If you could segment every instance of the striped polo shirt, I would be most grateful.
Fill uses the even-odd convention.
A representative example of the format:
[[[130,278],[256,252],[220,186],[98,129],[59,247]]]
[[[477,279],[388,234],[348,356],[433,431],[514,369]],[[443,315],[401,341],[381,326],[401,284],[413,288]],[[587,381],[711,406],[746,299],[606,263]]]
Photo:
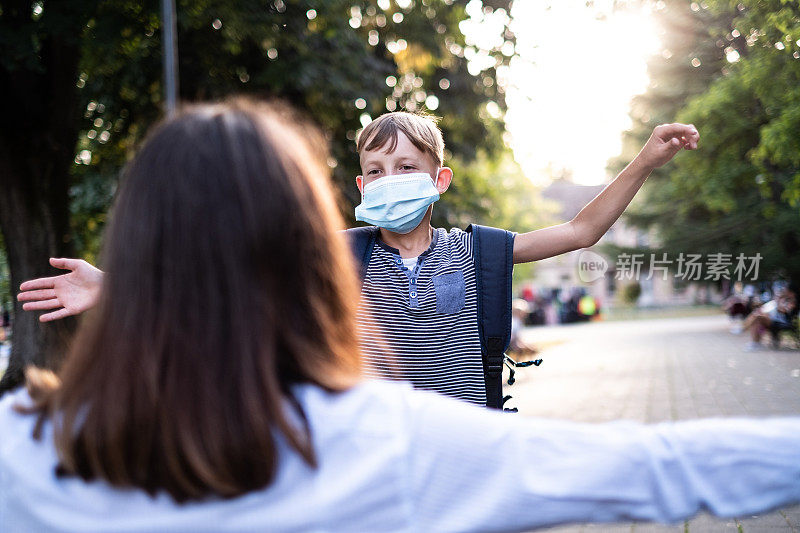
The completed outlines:
[[[406,267],[398,251],[377,239],[375,243],[362,287],[362,302],[358,317],[363,351],[367,364],[368,376],[410,381],[416,388],[434,391],[480,405],[485,405],[486,400],[477,317],[476,279],[472,253],[472,234],[459,230],[434,229],[431,246],[420,256],[415,268]]]

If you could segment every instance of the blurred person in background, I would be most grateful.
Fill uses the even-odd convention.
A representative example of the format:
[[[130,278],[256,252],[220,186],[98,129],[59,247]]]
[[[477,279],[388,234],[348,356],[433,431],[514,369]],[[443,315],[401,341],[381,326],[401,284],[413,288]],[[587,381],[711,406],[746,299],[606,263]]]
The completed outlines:
[[[512,303],[511,338],[508,350],[511,355],[516,356],[530,356],[535,355],[538,351],[534,345],[523,338],[521,334],[523,329],[530,314],[530,305],[525,299],[514,299]]]
[[[780,284],[775,289],[775,297],[754,310],[744,322],[744,329],[750,331],[751,339],[745,346],[746,351],[756,351],[762,348],[761,340],[764,334],[769,332],[774,349],[780,348],[780,332],[787,330],[793,330],[796,326],[795,321],[798,314],[797,295],[797,290],[794,286],[787,284]]]
[[[582,318],[583,321],[588,321],[599,315],[600,310],[599,303],[590,293],[585,293],[580,298],[577,306],[578,312]]]
[[[733,293],[722,302],[722,308],[728,317],[731,324],[730,329],[731,333],[738,334],[743,331],[743,322],[752,310],[747,292],[748,287],[752,297],[754,293],[754,288],[749,285],[745,288],[742,282],[738,281],[734,284]]]

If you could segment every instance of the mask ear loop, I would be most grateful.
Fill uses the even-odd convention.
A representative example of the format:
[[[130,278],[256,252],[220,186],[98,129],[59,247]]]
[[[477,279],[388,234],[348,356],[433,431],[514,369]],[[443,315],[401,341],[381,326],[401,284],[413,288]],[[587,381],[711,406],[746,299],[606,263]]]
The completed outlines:
[[[436,189],[438,194],[438,179],[441,168],[437,166],[437,168],[435,176],[433,182],[434,180],[434,186]],[[433,231],[435,231],[431,226],[430,230],[431,236],[431,240],[433,237]]]

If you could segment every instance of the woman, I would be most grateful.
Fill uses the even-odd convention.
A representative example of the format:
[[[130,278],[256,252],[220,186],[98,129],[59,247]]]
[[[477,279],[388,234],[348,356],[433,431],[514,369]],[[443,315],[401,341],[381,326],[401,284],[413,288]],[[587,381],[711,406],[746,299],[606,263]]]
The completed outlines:
[[[679,520],[704,507],[722,515],[753,513],[800,499],[800,419],[711,421],[649,427],[620,424],[601,426],[524,419],[487,411],[397,384],[361,380],[354,319],[358,295],[323,159],[309,147],[319,145],[319,137],[288,114],[243,102],[194,107],[156,129],[126,171],[103,252],[108,271],[98,305],[83,324],[58,377],[31,370],[27,389],[0,400],[0,523],[4,531],[387,531],[459,531],[522,530],[572,521]]]

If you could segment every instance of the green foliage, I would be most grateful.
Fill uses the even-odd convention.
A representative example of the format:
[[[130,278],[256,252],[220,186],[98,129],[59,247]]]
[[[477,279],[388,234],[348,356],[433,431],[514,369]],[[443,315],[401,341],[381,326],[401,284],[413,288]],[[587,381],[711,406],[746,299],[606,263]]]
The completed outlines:
[[[657,228],[664,250],[671,252],[744,254],[748,256],[762,254],[760,278],[783,277],[800,279],[800,208],[800,46],[796,41],[800,36],[800,7],[796,1],[737,2],[719,1],[711,3],[712,14],[733,13],[729,27],[716,27],[705,40],[706,45],[714,44],[727,53],[737,51],[739,58],[730,64],[721,63],[717,73],[706,80],[707,87],[685,100],[675,117],[677,121],[695,124],[701,133],[700,150],[681,154],[648,184],[645,199],[627,219],[642,227]],[[673,102],[666,101],[660,105],[662,111],[671,110]],[[733,45],[736,40],[744,40],[744,49]]]
[[[484,111],[491,100],[501,112],[506,108],[501,88],[496,84],[496,69],[511,59],[500,50],[515,38],[506,26],[495,47],[485,51],[467,42],[458,25],[467,18],[466,0],[419,0],[412,2],[322,0],[251,0],[234,2],[217,0],[177,0],[180,95],[183,101],[218,99],[236,93],[283,100],[302,110],[322,127],[329,139],[334,180],[343,193],[342,213],[352,222],[353,207],[360,199],[353,178],[360,173],[353,140],[363,121],[392,109],[427,110],[426,101],[436,108],[447,144],[448,162],[465,168],[481,153],[490,159],[502,156],[502,120]],[[82,131],[77,142],[72,199],[72,220],[78,249],[93,257],[119,171],[142,136],[161,115],[161,31],[158,1],[123,1],[99,3],[83,34],[79,80]],[[503,210],[498,202],[482,208],[480,199],[466,200],[457,191],[440,201],[440,221],[480,220],[489,223]],[[478,54],[490,58],[490,66],[477,74],[469,73],[467,57]],[[471,177],[465,174],[461,183],[464,193],[486,188]],[[485,2],[481,14],[510,7],[510,0]]]
[[[634,282],[623,286],[621,290],[621,296],[623,301],[627,304],[632,305],[636,303],[638,299],[641,294],[641,287],[638,282]]]
[[[729,35],[733,12],[723,10],[717,12],[699,8],[698,4],[689,0],[668,0],[655,4],[653,13],[662,43],[662,49],[648,61],[649,86],[646,92],[633,98],[630,115],[633,125],[623,136],[623,149],[621,155],[609,161],[609,167],[616,174],[633,159],[658,124],[674,122],[679,111],[691,97],[704,92],[712,81],[721,75],[727,64],[725,57],[728,50],[743,54],[746,47],[745,37]],[[670,165],[653,172],[650,182],[669,173]]]
[[[530,231],[554,223],[555,208],[540,197],[538,189],[525,177],[508,149],[495,158],[491,158],[482,150],[472,162],[454,158],[450,163],[454,176],[451,186],[434,209],[434,225],[448,227],[464,227],[473,222],[492,225],[517,231]]]

